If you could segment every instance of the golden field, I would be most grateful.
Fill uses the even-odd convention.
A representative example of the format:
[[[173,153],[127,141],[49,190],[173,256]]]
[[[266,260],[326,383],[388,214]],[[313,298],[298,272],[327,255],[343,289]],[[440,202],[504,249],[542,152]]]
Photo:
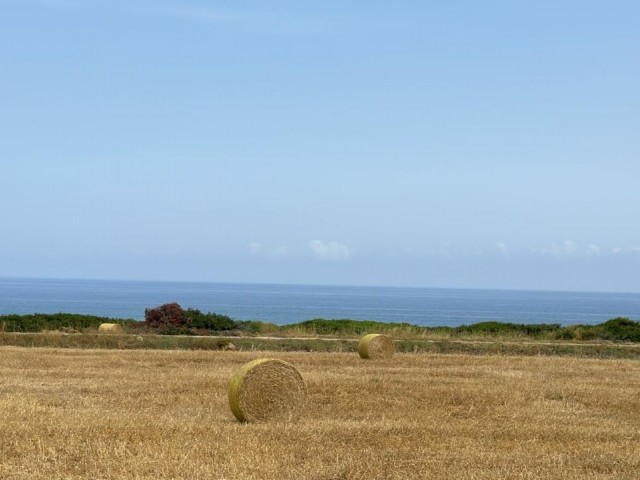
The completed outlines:
[[[391,360],[367,361],[352,353],[220,352],[60,349],[0,347],[0,479],[392,479],[449,478],[480,479],[515,478],[636,479],[640,477],[640,363],[636,360],[606,360],[563,357],[478,356],[426,354],[396,354]],[[264,356],[286,360],[298,368],[307,382],[308,399],[301,419],[295,423],[239,424],[228,406],[227,387],[229,377],[245,362]]]

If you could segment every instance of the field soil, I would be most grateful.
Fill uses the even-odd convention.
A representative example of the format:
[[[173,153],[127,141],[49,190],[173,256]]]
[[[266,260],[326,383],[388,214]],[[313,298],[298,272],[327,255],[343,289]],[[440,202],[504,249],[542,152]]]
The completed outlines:
[[[365,361],[353,353],[305,353],[299,352],[51,349],[0,346],[0,479],[309,479],[521,479],[637,479],[640,468],[640,361],[625,359],[593,359],[570,357],[433,354],[398,354],[386,361]],[[301,418],[296,423],[274,422],[240,425],[230,411],[227,395],[228,379],[244,363],[260,357],[280,358],[296,365],[307,382],[308,398]]]

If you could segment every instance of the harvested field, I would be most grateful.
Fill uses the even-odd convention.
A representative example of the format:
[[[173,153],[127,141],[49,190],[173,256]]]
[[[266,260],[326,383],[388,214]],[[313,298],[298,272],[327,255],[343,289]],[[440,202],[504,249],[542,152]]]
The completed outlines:
[[[300,479],[515,478],[636,479],[640,470],[640,363],[636,360],[609,360],[561,357],[482,356],[422,354],[396,354],[392,359],[366,363],[352,353],[269,353],[296,366],[306,381],[309,395],[299,422],[242,424],[233,417],[227,398],[229,378],[242,364],[265,355],[261,352],[94,350],[0,347],[0,479]]]

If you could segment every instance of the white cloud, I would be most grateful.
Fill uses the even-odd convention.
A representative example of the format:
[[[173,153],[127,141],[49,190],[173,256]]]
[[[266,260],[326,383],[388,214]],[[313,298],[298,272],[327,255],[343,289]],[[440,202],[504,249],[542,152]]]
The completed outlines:
[[[308,245],[312,252],[317,258],[325,260],[341,260],[348,259],[351,255],[351,250],[345,245],[334,241],[324,242],[320,240],[311,240]]]
[[[614,255],[631,254],[639,254],[640,256],[640,246],[634,246],[630,247],[613,247],[610,252]]]
[[[561,243],[554,243],[548,248],[530,250],[539,254],[553,256],[557,257],[582,256],[590,257],[632,255],[640,255],[640,246],[626,246],[604,247],[592,243],[584,245],[578,244],[571,240],[566,240]]]

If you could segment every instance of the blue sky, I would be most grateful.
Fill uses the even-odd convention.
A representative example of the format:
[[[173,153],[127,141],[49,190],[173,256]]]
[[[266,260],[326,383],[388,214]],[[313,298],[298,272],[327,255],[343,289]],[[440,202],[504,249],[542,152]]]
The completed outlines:
[[[0,276],[135,279],[533,289],[640,291],[640,2],[607,2],[419,1],[230,2],[29,0],[0,0]]]

